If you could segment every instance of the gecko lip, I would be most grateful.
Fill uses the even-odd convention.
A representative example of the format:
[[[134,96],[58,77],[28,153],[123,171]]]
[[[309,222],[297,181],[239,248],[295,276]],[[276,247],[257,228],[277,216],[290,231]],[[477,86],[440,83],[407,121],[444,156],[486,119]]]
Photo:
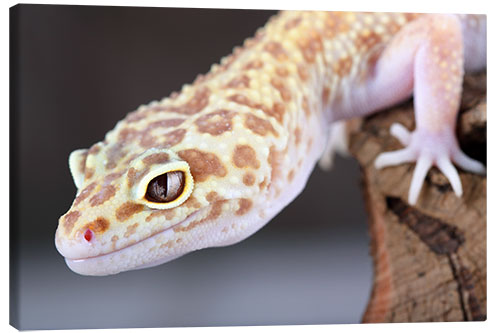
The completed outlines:
[[[113,251],[92,256],[72,258],[65,256],[65,261],[70,268],[77,273],[87,275],[101,275],[114,274],[109,272],[103,273],[99,273],[99,269],[103,262],[109,262],[115,265],[120,264],[120,260],[124,263],[129,262],[123,259],[123,254],[128,258],[134,257],[134,260],[142,260],[128,265],[133,267],[146,264],[148,261],[146,253],[154,246],[157,239],[162,236],[171,237],[174,233],[173,228],[196,219],[204,209],[200,209],[190,214],[184,219],[163,230],[157,232],[143,239],[128,245],[124,247]],[[116,271],[116,273],[126,269],[124,268]],[[62,253],[60,248],[57,249]],[[103,268],[107,268],[105,264]],[[126,268],[131,270],[131,267]]]

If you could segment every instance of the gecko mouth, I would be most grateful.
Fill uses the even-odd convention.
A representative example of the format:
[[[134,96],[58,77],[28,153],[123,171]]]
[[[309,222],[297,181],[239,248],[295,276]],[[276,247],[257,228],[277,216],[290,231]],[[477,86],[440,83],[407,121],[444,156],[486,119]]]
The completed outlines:
[[[175,227],[195,221],[203,210],[201,209],[192,213],[182,220],[165,229],[124,247],[113,251],[97,255],[80,258],[71,258],[65,257],[66,263],[70,269],[79,274],[86,275],[106,275],[115,274],[125,270],[136,269],[154,266],[153,262],[158,262],[158,264],[172,260],[181,255],[176,253],[168,254],[161,256],[162,251],[154,251],[158,246],[159,241],[166,242],[173,239]]]

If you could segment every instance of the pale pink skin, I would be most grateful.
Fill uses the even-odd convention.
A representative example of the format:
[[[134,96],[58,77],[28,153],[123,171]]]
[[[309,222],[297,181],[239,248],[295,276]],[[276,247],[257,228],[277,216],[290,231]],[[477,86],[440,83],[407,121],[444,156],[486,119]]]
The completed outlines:
[[[365,115],[395,104],[409,97],[413,92],[416,122],[416,130],[411,133],[400,124],[392,124],[391,133],[406,147],[399,150],[380,154],[375,161],[375,167],[380,168],[411,162],[417,162],[409,192],[408,201],[412,205],[416,204],[425,176],[434,164],[448,178],[456,195],[462,196],[461,182],[453,163],[464,170],[480,174],[485,173],[485,168],[481,163],[470,158],[463,153],[458,144],[455,133],[456,120],[459,107],[464,69],[468,71],[477,71],[486,67],[486,16],[434,14],[423,16],[403,27],[384,50],[376,64],[374,76],[364,85],[352,89],[349,110],[335,110],[334,118],[338,119]]]

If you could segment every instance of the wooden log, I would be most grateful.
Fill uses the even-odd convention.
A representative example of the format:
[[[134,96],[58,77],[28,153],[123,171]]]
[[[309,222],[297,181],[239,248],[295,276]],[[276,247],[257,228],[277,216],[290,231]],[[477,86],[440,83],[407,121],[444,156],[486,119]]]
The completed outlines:
[[[390,125],[397,121],[413,131],[415,126],[412,100],[389,110],[378,113],[358,122],[357,129],[350,134],[350,150],[361,166],[366,207],[370,219],[371,251],[374,262],[374,278],[371,297],[363,318],[363,322],[406,322],[486,320],[486,177],[469,173],[459,170],[464,192],[461,198],[456,197],[447,180],[437,169],[432,168],[426,178],[416,206],[408,206],[407,201],[408,191],[415,164],[408,164],[376,170],[373,165],[374,158],[382,152],[403,148],[389,132]],[[457,132],[461,147],[470,156],[486,163],[486,73],[465,76],[461,110],[457,124]]]

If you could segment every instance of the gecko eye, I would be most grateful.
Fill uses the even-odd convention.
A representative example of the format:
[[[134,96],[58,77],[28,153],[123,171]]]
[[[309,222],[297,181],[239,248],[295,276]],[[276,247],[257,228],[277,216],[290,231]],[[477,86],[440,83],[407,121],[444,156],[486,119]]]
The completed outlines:
[[[183,192],[185,183],[185,179],[184,172],[180,171],[172,171],[160,175],[151,180],[148,185],[145,195],[146,200],[157,203],[165,203],[170,202],[178,198]]]
[[[128,179],[133,181],[133,185],[129,191],[131,199],[152,209],[168,209],[176,207],[180,205],[188,199],[194,188],[194,179],[190,172],[189,164],[185,161],[179,159],[177,155],[167,149],[162,150],[156,149],[150,149],[132,161],[127,175]],[[169,155],[167,159],[165,155]]]

